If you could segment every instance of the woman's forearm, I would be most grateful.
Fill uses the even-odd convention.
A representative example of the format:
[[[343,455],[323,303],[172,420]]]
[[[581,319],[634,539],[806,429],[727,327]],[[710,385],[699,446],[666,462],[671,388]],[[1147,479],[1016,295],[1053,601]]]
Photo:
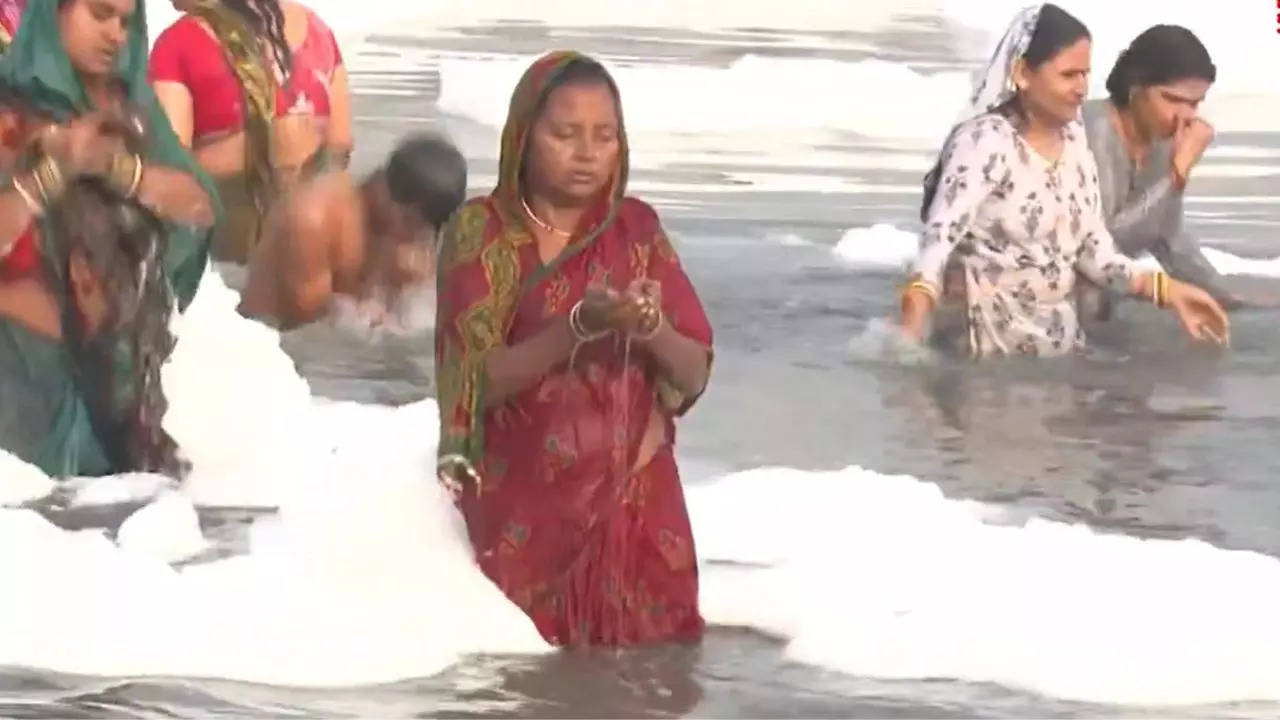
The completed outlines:
[[[204,228],[212,227],[214,221],[213,205],[208,195],[193,177],[185,172],[162,166],[145,164],[135,198],[161,217],[177,223]]]
[[[701,394],[709,379],[710,369],[710,350],[700,343],[683,335],[669,323],[664,321],[653,338],[645,342],[646,349],[675,387],[686,397],[692,398]]]
[[[0,193],[0,259],[4,258],[17,240],[30,226],[35,217],[31,202],[38,202],[37,197],[24,198],[22,193],[33,194],[25,185],[9,184],[7,188]],[[24,176],[17,179],[20,184],[24,182]]]
[[[490,351],[486,357],[484,370],[486,382],[483,401],[486,408],[498,406],[514,395],[531,386],[570,356],[576,341],[566,317],[560,317],[551,321],[549,325],[527,340],[516,345],[498,347]]]

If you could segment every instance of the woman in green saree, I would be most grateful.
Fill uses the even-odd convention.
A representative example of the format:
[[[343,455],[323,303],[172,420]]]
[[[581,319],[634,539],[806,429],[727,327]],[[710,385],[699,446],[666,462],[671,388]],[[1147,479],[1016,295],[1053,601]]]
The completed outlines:
[[[0,316],[0,447],[56,477],[136,471],[179,472],[175,446],[159,425],[165,408],[158,373],[172,346],[167,319],[173,306],[183,310],[193,297],[206,265],[210,233],[218,213],[214,188],[177,141],[146,81],[147,38],[143,6],[135,0],[31,0],[12,45],[0,62]]]

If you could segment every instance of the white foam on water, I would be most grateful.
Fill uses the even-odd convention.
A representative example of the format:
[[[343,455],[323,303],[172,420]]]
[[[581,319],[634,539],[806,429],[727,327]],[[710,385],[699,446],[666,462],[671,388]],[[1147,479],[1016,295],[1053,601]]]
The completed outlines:
[[[0,577],[10,589],[0,600],[0,666],[30,667],[77,674],[212,677],[285,685],[318,686],[358,685],[433,675],[470,652],[543,652],[547,648],[529,621],[477,569],[459,517],[433,478],[437,414],[432,400],[397,408],[313,400],[271,331],[234,313],[236,298],[211,271],[182,323],[178,347],[162,378],[172,405],[166,424],[195,464],[191,480],[178,495],[153,475],[79,480],[74,497],[79,505],[154,498],[121,525],[116,544],[97,531],[64,532],[28,510],[0,509]],[[279,513],[253,526],[248,555],[175,569],[168,564],[206,550],[192,502],[242,506],[279,503]],[[7,502],[45,495],[51,484],[38,470],[0,453]]]
[[[896,320],[892,318],[872,318],[863,329],[851,338],[847,347],[848,358],[856,362],[903,366],[919,366],[936,364],[939,360],[938,353],[925,343],[918,340],[908,339],[902,332]]]
[[[896,269],[907,265],[916,257],[919,244],[918,234],[901,230],[890,224],[881,223],[871,227],[853,228],[846,231],[832,250],[833,256],[844,265],[855,268]]]
[[[0,484],[0,505],[5,506],[17,505],[44,497],[50,494],[55,487],[55,483],[37,468],[19,461],[6,451],[0,449],[0,467],[3,471],[0,475],[4,480]]]
[[[170,361],[162,369],[162,379],[173,400],[163,423],[194,467],[184,489],[200,505],[279,506],[295,479],[311,470],[297,466],[297,457],[306,457],[312,413],[309,385],[296,373],[292,360],[279,349],[279,334],[263,324],[247,321],[234,311],[240,295],[226,286],[214,271],[208,272],[196,299],[176,325],[178,342]]]
[[[875,137],[939,141],[949,127],[950,116],[937,113],[940,106],[959,107],[968,91],[967,73],[920,74],[902,64],[875,59],[847,62],[827,59],[766,57],[749,54],[735,60],[726,68],[686,65],[628,65],[606,62],[619,85],[628,132],[674,132],[759,133],[791,130],[840,131]],[[442,57],[440,110],[474,119],[494,128],[504,124],[511,89],[535,56]],[[867,100],[891,97],[893,102]]]
[[[832,3],[825,0],[794,0],[784,5],[763,0],[737,0],[731,4],[707,0],[691,2],[687,0],[637,0],[625,3],[583,3],[576,0],[543,0],[535,4],[520,0],[474,0],[462,3],[445,0],[427,0],[408,7],[391,0],[369,0],[360,7],[395,3],[402,8],[394,25],[363,22],[382,31],[417,26],[437,27],[480,25],[501,21],[539,22],[558,27],[593,26],[719,30],[734,28],[765,28],[771,30],[814,30],[847,29],[870,30],[886,26],[900,13],[936,12],[937,0],[903,0],[891,6],[868,3]],[[344,16],[352,14],[351,9],[340,7],[340,0],[316,0],[311,4],[321,10]]]
[[[881,138],[911,139],[939,143],[967,98],[972,80],[968,72],[918,73],[901,63],[872,59],[850,62],[817,57],[768,57],[746,54],[724,68],[675,64],[639,65],[618,61],[609,64],[620,86],[629,127],[637,132],[730,132],[766,128],[778,130],[833,129]],[[1119,9],[1109,2],[1066,3],[1092,28],[1095,42],[1092,96],[1105,96],[1105,78],[1116,57],[1137,33],[1156,22],[1181,22],[1201,35],[1219,67],[1219,79],[1205,106],[1205,114],[1223,130],[1272,130],[1280,99],[1271,69],[1280,65],[1280,49],[1275,41],[1274,14],[1261,3],[1234,3],[1206,17],[1200,1],[1170,2],[1132,2]],[[533,56],[446,57],[441,63],[442,93],[440,108],[497,127],[504,121],[509,90]],[[984,41],[967,50],[970,56],[985,58],[1021,1],[981,4],[948,0],[941,5],[945,18],[986,31]],[[786,28],[800,24],[800,9],[785,5],[772,8],[771,23],[759,27]],[[535,17],[554,26],[559,17],[538,5]],[[715,14],[721,26],[735,26],[739,16],[723,12]],[[867,30],[846,17],[831,26]],[[671,28],[687,28],[691,25],[672,19]],[[697,2],[684,15],[700,16]],[[609,25],[625,24],[627,19],[610,17]]]
[[[476,569],[460,518],[432,476],[437,410],[430,399],[398,408],[318,400],[292,391],[254,398],[276,384],[297,388],[296,376],[251,322],[234,314],[234,298],[211,273],[184,322],[179,346],[189,345],[163,378],[175,409],[183,415],[198,471],[214,449],[233,450],[247,415],[229,417],[204,382],[225,393],[232,376],[244,384],[235,398],[254,402],[250,415],[277,415],[297,421],[298,442],[280,444],[273,459],[257,447],[236,465],[219,463],[195,490],[244,505],[261,498],[237,473],[262,477],[254,462],[287,472],[270,493],[283,498],[279,514],[254,524],[247,555],[174,569],[168,563],[204,549],[190,499],[145,478],[115,479],[115,488],[95,496],[109,500],[156,491],[155,500],[123,524],[118,544],[96,531],[63,532],[29,510],[0,509],[0,577],[19,592],[0,593],[0,665],[109,676],[215,677],[283,685],[320,686],[360,685],[435,674],[469,652],[537,653],[547,649],[532,626]],[[834,473],[765,468],[688,487],[687,494],[703,564],[703,611],[713,624],[749,626],[783,638],[793,659],[859,675],[889,678],[949,678],[1005,684],[1066,698],[1126,703],[1179,703],[1280,698],[1280,561],[1257,554],[1221,551],[1201,542],[1144,541],[1034,520],[1024,527],[989,524],[1000,513],[972,503],[947,500],[933,485],[854,468]],[[32,469],[0,455],[0,473],[7,478]],[[183,409],[192,403],[214,403],[212,411]]]
[[[157,496],[153,501],[134,513],[122,523],[117,533],[117,543],[124,552],[139,554],[166,563],[175,563],[190,559],[211,548],[212,544],[202,535],[196,510],[190,499],[178,492],[166,491]]]
[[[1220,273],[1232,275],[1246,275],[1266,277],[1280,277],[1280,257],[1266,258],[1245,258],[1212,248],[1204,248],[1205,257],[1209,260]]]
[[[877,224],[870,227],[861,227],[848,229],[832,250],[833,257],[841,264],[854,269],[865,270],[899,269],[910,264],[918,253],[919,234],[902,230],[891,224]],[[1252,258],[1239,256],[1213,247],[1203,247],[1204,255],[1221,274],[1269,277],[1280,277],[1280,257],[1266,258]],[[1147,254],[1138,263],[1144,269],[1159,269],[1158,263]]]
[[[1032,519],[1024,525],[1001,525],[999,513],[979,505],[946,499],[935,485],[855,468],[823,473],[778,468],[744,472],[687,491],[699,552],[706,566],[702,576],[702,609],[711,622],[757,628],[786,640],[789,658],[856,675],[887,679],[956,678],[1020,688],[1063,699],[1130,704],[1165,705],[1280,698],[1280,616],[1273,610],[1280,599],[1280,560],[1251,552],[1228,552],[1198,541],[1158,541],[1095,533],[1086,528]]]
[[[918,73],[901,63],[872,59],[852,63],[817,57],[764,57],[746,54],[724,68],[677,64],[641,65],[619,60],[610,64],[622,90],[628,123],[633,130],[673,132],[834,129],[870,136],[940,142],[970,92],[969,72]],[[501,21],[532,21],[554,26],[625,26],[681,29],[768,28],[774,30],[847,30],[865,32],[887,27],[894,18],[915,13],[940,16],[958,24],[983,31],[965,55],[985,58],[1023,0],[975,3],[964,0],[917,0],[908,7],[810,0],[788,3],[742,2],[728,9],[715,2],[658,1],[588,7],[579,2],[528,3],[523,0],[481,0],[465,3],[432,1],[410,8],[391,0],[369,1],[354,5],[333,0],[308,3],[332,26],[345,46],[352,70],[384,71],[384,81],[366,78],[382,91],[409,95],[418,91],[402,75],[436,51],[369,52],[364,38],[376,31],[429,39],[454,27],[471,27]],[[1204,108],[1205,115],[1223,130],[1274,130],[1280,104],[1273,68],[1280,67],[1280,43],[1276,43],[1274,10],[1261,1],[1222,3],[1206,14],[1202,0],[1146,0],[1117,4],[1108,0],[1064,0],[1063,5],[1090,26],[1094,40],[1092,96],[1105,96],[1105,78],[1119,53],[1141,30],[1160,21],[1187,25],[1203,39],[1218,67],[1218,80]],[[441,57],[442,109],[498,127],[504,121],[510,90],[534,56]],[[148,0],[153,38],[177,16],[168,1]]]

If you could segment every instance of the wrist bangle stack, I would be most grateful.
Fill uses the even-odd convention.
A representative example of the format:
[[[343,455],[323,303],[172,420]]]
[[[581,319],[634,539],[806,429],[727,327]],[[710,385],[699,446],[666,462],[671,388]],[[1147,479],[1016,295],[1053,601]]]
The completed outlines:
[[[42,207],[46,208],[53,202],[60,198],[66,187],[65,177],[58,163],[47,155],[40,158],[30,172],[36,184]]]

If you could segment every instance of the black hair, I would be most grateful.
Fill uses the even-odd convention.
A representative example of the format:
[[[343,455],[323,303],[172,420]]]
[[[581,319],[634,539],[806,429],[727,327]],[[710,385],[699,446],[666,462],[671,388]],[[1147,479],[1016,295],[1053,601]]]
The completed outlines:
[[[1118,108],[1127,107],[1132,89],[1189,79],[1201,79],[1211,83],[1216,80],[1216,68],[1207,50],[1194,33],[1183,27],[1175,25],[1156,25],[1142,32],[1118,58],[1106,81],[1106,87],[1112,102]]]
[[[602,64],[590,57],[579,57],[569,61],[558,73],[553,76],[543,90],[535,108],[534,117],[541,115],[550,96],[556,89],[573,85],[603,84],[608,87],[620,109],[619,92],[612,78]]]
[[[402,141],[389,156],[385,172],[387,185],[392,199],[398,204],[414,207],[425,220],[437,228],[441,228],[464,200],[467,186],[467,166],[464,157],[447,138],[436,134],[419,134]]]
[[[279,0],[220,0],[225,6],[239,15],[248,23],[250,28],[267,40],[277,65],[284,77],[288,77],[292,69],[292,51],[286,38],[284,13]]]
[[[603,65],[593,58],[585,57],[578,57],[568,62],[562,70],[555,75],[547,85],[544,96],[559,87],[576,84],[603,83],[610,86],[614,85],[612,79]]]
[[[1045,3],[1041,8],[1033,31],[1022,57],[1028,68],[1034,71],[1080,40],[1090,38],[1091,34],[1087,27],[1078,19],[1058,6],[1051,3]],[[923,197],[920,215],[922,221],[926,220],[929,209],[935,196],[940,179],[942,159],[941,154],[934,166],[925,177],[923,183]],[[1021,113],[1021,107],[1014,98],[1004,110]]]
[[[1029,68],[1035,70],[1078,41],[1092,37],[1090,31],[1080,20],[1056,5],[1047,3],[1042,6],[1036,25],[1025,52],[1023,58]]]
[[[53,227],[48,248],[70,284],[72,259],[78,253],[107,298],[108,312],[102,323],[91,332],[68,286],[63,325],[67,347],[70,352],[76,384],[85,403],[91,425],[114,471],[158,472],[179,479],[187,469],[175,441],[160,423],[168,407],[159,372],[176,344],[169,327],[174,299],[162,272],[164,225],[151,211],[133,201],[123,201],[99,180],[80,179],[71,184],[49,216]],[[130,363],[125,371],[119,363],[122,357]]]

